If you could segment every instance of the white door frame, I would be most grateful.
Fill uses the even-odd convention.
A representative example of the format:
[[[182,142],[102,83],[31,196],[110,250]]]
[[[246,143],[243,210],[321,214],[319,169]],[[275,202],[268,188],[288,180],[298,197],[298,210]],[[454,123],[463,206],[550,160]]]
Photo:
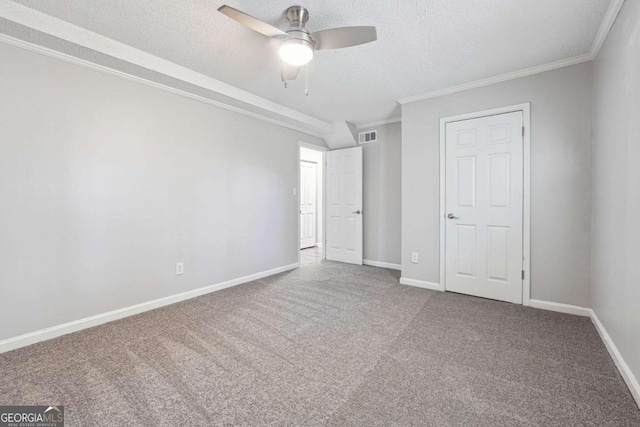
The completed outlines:
[[[523,161],[524,184],[523,193],[523,263],[524,275],[522,291],[522,299],[524,307],[530,305],[530,273],[531,269],[530,252],[530,133],[530,102],[516,105],[459,115],[440,119],[440,223],[440,286],[442,290],[446,290],[446,277],[445,272],[446,264],[445,239],[446,235],[444,218],[446,214],[446,152],[445,148],[446,138],[446,123],[460,121],[514,112],[522,111],[523,115],[524,134]]]
[[[300,265],[301,258],[300,239],[300,187],[300,164],[301,160],[300,155],[300,148],[304,147],[305,148],[321,152],[322,156],[323,179],[322,186],[322,235],[318,236],[322,242],[321,253],[322,251],[322,259],[326,259],[325,247],[326,249],[326,202],[326,154],[329,150],[329,148],[324,147],[308,143],[302,141],[298,141],[296,171],[297,169],[297,180],[296,189],[297,187],[296,198],[297,202],[296,207],[297,229],[297,241],[296,246],[298,254],[298,265]]]
[[[318,222],[318,200],[322,198],[322,196],[318,194],[317,190],[318,184],[318,169],[322,167],[320,163],[324,160],[322,157],[319,162],[308,160],[300,160],[300,168],[304,164],[311,165],[315,165],[316,169],[315,180],[315,188],[314,192],[316,196],[314,202],[314,206],[316,210],[314,215],[315,229],[313,238],[314,242],[313,246],[317,246],[317,243],[321,240],[321,236],[318,235],[319,226]],[[298,186],[299,197],[301,197],[301,193],[304,191],[301,185]],[[300,248],[302,251],[303,249],[301,246]],[[302,210],[302,207],[299,208]],[[305,249],[309,247],[305,247]]]

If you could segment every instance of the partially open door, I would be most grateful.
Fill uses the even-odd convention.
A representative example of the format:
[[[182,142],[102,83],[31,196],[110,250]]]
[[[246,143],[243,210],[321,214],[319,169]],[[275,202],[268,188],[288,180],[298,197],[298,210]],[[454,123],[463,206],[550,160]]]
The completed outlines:
[[[348,149],[337,150],[328,152],[326,156],[327,162],[326,174],[327,178],[327,208],[326,259],[361,265],[363,264],[363,157],[362,146]]]

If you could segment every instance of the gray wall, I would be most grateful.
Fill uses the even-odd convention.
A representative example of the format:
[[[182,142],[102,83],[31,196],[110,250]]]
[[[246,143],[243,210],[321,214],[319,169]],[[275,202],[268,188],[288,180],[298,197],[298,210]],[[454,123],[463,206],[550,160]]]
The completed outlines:
[[[531,298],[590,307],[590,224],[591,220],[590,161],[592,63],[586,63],[446,96],[404,105],[402,112],[402,277],[439,283],[439,122],[440,118],[527,102],[531,102],[531,249],[532,255]],[[420,264],[409,263],[411,251],[420,252]]]
[[[636,378],[640,380],[640,1],[626,1],[594,64],[593,131],[593,164],[592,307],[601,321]]]
[[[0,260],[0,340],[88,316],[298,262],[297,199],[293,194],[298,172],[298,140],[321,144],[321,140],[189,99],[0,43],[0,201]],[[185,275],[174,276],[175,262],[185,261]]]
[[[395,264],[400,264],[401,239],[401,123],[394,123],[370,128],[378,130],[378,142],[363,144],[364,200],[364,259]],[[359,132],[371,130],[363,129]]]

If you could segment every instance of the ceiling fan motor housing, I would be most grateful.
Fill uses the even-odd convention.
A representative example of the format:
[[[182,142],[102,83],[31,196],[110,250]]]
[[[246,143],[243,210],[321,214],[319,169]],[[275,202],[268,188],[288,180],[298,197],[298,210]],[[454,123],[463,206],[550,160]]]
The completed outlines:
[[[291,40],[295,40],[295,43],[306,45],[315,51],[315,43],[305,26],[305,25],[309,18],[309,13],[307,9],[301,6],[291,6],[286,10],[285,15],[289,21],[290,25],[286,32],[289,36],[285,42]]]
[[[310,36],[307,31],[293,30],[288,30],[287,32],[289,36],[285,41],[294,40],[300,40],[304,44],[306,44],[313,49],[315,48],[315,44],[313,40]]]

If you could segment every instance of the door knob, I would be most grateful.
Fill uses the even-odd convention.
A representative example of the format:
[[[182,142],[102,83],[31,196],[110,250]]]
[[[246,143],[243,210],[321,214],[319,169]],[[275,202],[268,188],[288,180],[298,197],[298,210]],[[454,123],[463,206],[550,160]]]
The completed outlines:
[[[357,215],[361,214],[361,210],[358,210],[351,213],[355,214],[359,214]]]
[[[448,213],[447,218],[450,219],[456,219],[459,217],[457,217],[452,213]]]

